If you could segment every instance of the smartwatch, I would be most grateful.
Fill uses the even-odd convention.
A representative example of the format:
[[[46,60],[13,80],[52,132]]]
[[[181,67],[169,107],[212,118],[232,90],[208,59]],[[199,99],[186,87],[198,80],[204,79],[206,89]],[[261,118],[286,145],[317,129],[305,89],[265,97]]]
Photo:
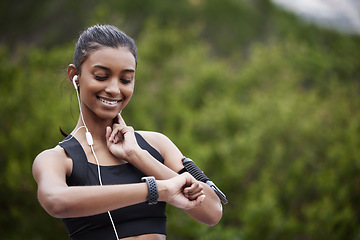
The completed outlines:
[[[158,192],[157,185],[154,177],[152,176],[148,176],[150,177],[142,177],[141,180],[146,182],[147,183],[148,191],[148,195],[147,200],[146,202],[150,205],[158,204],[157,203],[157,201],[159,197]]]

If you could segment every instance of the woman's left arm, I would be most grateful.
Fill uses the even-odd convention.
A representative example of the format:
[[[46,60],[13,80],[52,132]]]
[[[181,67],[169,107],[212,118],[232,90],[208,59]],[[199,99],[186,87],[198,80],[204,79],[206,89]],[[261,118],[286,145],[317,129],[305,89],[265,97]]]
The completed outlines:
[[[132,162],[135,166],[146,174],[153,176],[157,179],[168,179],[177,175],[179,171],[183,168],[182,160],[183,156],[181,152],[171,140],[162,134],[154,132],[139,132],[150,144],[160,152],[164,159],[164,164],[162,164],[151,156],[147,151],[139,151],[138,156],[133,158]],[[220,200],[213,190],[205,183],[198,181],[202,188],[206,197],[204,201],[200,207],[189,210],[183,210],[191,217],[198,221],[208,225],[216,225],[220,220],[222,216],[222,206]],[[134,159],[138,159],[138,161],[134,161]]]
[[[142,137],[152,145],[161,154],[164,159],[164,165],[147,152],[139,147],[135,138],[134,129],[131,127],[127,126],[122,117],[119,115],[119,123],[107,128],[107,143],[110,151],[116,156],[127,161],[133,165],[148,176],[153,176],[159,180],[166,180],[171,178],[177,176],[179,171],[183,168],[182,160],[183,156],[181,152],[169,138],[162,134],[154,132],[143,131],[139,132]],[[198,181],[199,185],[193,187],[194,192],[189,194],[189,199],[194,198],[198,195],[199,190],[203,190],[206,197],[205,198],[200,207],[190,210],[183,210],[191,217],[198,221],[208,225],[216,225],[220,220],[222,216],[222,206],[218,197],[214,191],[205,183]]]

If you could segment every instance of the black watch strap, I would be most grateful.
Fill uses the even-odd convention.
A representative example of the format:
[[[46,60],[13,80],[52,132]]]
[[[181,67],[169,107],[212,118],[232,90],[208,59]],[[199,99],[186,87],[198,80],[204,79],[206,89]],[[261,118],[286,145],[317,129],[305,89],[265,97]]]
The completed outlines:
[[[158,192],[157,185],[154,177],[152,176],[148,177],[142,177],[141,180],[146,182],[147,183],[148,191],[147,203],[150,205],[158,204],[157,203],[157,201],[159,197]]]
[[[187,172],[186,168],[185,167],[179,171],[178,174],[183,174],[181,173]]]

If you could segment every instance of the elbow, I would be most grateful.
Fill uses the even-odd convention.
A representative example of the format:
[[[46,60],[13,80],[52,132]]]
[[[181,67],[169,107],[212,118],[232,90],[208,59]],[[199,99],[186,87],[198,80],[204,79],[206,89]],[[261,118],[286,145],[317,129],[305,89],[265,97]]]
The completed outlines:
[[[214,226],[218,224],[220,221],[222,217],[222,207],[220,207],[214,211],[211,215],[211,216],[208,217],[203,223],[210,226]]]
[[[198,212],[191,212],[193,213],[188,212],[188,214],[194,218],[196,220],[206,225],[213,226],[217,225],[220,221],[222,217],[222,206],[220,203],[218,206],[214,207],[207,207],[205,208],[201,207]]]
[[[205,206],[204,206],[206,210],[207,214],[205,215],[207,215],[203,222],[205,224],[211,226],[213,226],[217,225],[220,221],[222,217],[223,213],[223,206],[218,197],[216,196],[214,196],[213,201],[209,201],[209,205]]]
[[[55,218],[63,218],[67,216],[68,209],[67,204],[68,206],[66,199],[63,197],[59,196],[59,194],[48,194],[45,196],[39,197],[39,201],[42,206],[49,215]]]
[[[222,217],[214,219],[208,223],[206,224],[210,226],[215,226],[216,225],[220,222],[221,218]]]
[[[58,205],[53,205],[45,209],[48,213],[51,216],[55,218],[64,218],[68,215],[66,215],[67,210],[66,212],[63,207]]]

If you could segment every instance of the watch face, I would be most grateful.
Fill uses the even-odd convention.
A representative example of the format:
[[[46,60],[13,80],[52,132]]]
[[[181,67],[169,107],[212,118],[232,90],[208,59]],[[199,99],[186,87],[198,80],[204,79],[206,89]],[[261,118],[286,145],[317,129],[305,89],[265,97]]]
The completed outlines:
[[[219,190],[221,189],[219,189],[214,185],[211,186],[211,187],[223,203],[226,204],[228,203],[228,200],[227,200],[225,195]]]

